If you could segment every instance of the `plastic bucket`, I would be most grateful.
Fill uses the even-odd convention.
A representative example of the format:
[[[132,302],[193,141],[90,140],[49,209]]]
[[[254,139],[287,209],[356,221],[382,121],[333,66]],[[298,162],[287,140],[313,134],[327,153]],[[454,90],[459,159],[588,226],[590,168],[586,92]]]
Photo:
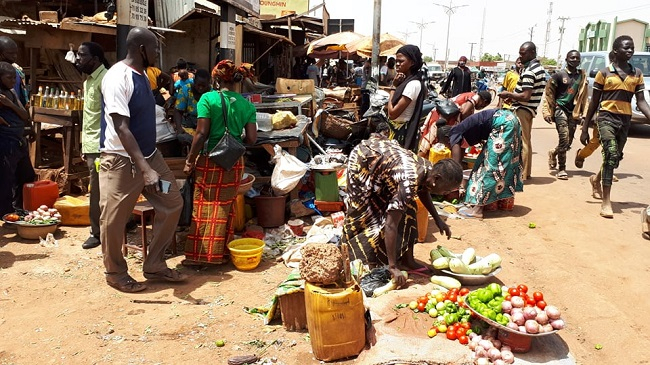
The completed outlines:
[[[237,269],[243,271],[253,270],[258,266],[261,261],[261,259],[265,242],[259,239],[251,238],[241,238],[243,239],[232,240],[228,245],[232,262]]]
[[[285,210],[286,196],[258,196],[254,198],[257,214],[258,225],[265,228],[277,227],[283,225],[285,222]]]
[[[316,200],[323,201],[335,202],[339,201],[338,182],[337,175],[336,171],[325,171],[311,170],[314,172],[315,182],[315,192]]]

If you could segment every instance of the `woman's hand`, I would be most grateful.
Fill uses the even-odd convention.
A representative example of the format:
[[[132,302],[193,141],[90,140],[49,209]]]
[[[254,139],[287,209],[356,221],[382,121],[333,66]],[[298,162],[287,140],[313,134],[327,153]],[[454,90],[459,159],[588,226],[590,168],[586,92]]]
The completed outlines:
[[[188,176],[192,174],[195,168],[195,164],[194,162],[186,161],[183,171]]]
[[[406,79],[406,75],[402,73],[397,73],[394,79],[393,80],[393,84],[392,82],[393,87],[397,87],[398,86]]]
[[[399,269],[395,267],[391,268],[389,266],[389,271],[398,288],[403,287],[406,283],[407,279]]]
[[[447,238],[448,240],[451,236],[451,231],[448,225],[442,219],[438,217],[439,218],[435,220],[435,222],[440,231],[440,234],[443,234],[447,236]]]

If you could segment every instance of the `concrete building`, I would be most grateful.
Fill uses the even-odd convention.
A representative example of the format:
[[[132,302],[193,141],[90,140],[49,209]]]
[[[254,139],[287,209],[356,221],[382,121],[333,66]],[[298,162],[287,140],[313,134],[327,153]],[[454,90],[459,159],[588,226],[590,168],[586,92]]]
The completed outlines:
[[[578,51],[582,52],[591,51],[610,51],[615,38],[621,35],[630,35],[634,41],[636,51],[650,51],[650,28],[648,22],[643,21],[636,19],[619,20],[616,16],[611,23],[603,20],[588,23],[585,27],[580,30]]]

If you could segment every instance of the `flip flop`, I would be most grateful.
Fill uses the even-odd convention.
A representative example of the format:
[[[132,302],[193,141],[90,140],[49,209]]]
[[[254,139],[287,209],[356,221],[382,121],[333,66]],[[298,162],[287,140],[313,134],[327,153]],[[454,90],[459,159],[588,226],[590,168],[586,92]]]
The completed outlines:
[[[612,218],[614,217],[613,210],[612,212],[611,208],[605,209],[606,208],[601,208],[600,215],[601,217],[608,218]]]
[[[168,268],[155,273],[143,273],[144,277],[149,280],[158,280],[170,282],[178,282],[185,281],[189,276],[178,271]]]
[[[122,292],[129,293],[134,293],[142,291],[148,287],[144,283],[140,283],[131,277],[129,275],[128,277],[119,281],[115,283],[107,281],[108,285]]]
[[[642,232],[642,237],[647,240],[650,240],[650,233],[646,232],[644,232],[643,234]]]
[[[590,182],[592,187],[592,197],[595,199],[602,199],[602,187],[599,181],[597,183],[596,179],[596,175],[592,175],[589,179]]]
[[[564,180],[568,180],[569,177],[567,173],[563,170],[561,171],[559,171],[556,176],[559,179]]]

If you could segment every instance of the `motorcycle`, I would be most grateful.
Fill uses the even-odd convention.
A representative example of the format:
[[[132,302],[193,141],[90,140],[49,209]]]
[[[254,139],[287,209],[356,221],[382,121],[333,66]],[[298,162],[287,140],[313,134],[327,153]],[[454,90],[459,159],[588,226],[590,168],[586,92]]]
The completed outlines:
[[[474,86],[472,91],[477,92],[483,91],[487,91],[491,94],[492,98],[492,100],[495,100],[497,93],[496,87],[494,86],[494,82],[491,80],[486,75],[486,77],[479,79],[477,79]]]

